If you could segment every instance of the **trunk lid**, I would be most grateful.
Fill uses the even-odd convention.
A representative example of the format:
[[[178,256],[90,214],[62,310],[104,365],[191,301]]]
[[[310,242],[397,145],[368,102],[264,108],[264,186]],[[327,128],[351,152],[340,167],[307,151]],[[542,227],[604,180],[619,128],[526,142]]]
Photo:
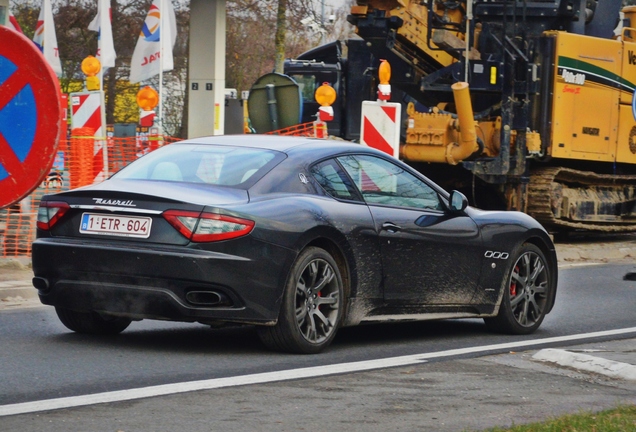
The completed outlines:
[[[187,245],[190,241],[162,216],[165,211],[172,210],[201,213],[205,207],[218,208],[247,203],[249,199],[247,191],[242,189],[191,183],[144,180],[123,180],[111,179],[96,185],[44,197],[43,202],[65,202],[69,207],[60,219],[48,232],[49,236],[83,239],[92,241],[157,243],[168,245]],[[46,235],[39,232],[38,236]]]

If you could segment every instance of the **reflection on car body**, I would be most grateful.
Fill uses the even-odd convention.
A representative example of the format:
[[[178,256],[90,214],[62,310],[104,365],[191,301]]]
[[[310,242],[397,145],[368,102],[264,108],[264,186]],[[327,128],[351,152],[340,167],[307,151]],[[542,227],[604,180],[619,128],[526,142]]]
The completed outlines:
[[[261,136],[226,136],[196,139],[171,144],[141,158],[101,184],[43,197],[38,214],[38,234],[33,246],[34,284],[43,303],[54,306],[61,321],[71,330],[87,333],[119,333],[133,320],[156,319],[214,324],[225,323],[256,324],[261,341],[271,349],[314,354],[328,347],[339,328],[369,321],[482,317],[490,330],[525,335],[537,329],[555,302],[557,280],[555,248],[545,230],[532,218],[519,212],[486,212],[467,206],[467,199],[456,190],[450,194],[406,165],[381,152],[355,144],[300,138]]]

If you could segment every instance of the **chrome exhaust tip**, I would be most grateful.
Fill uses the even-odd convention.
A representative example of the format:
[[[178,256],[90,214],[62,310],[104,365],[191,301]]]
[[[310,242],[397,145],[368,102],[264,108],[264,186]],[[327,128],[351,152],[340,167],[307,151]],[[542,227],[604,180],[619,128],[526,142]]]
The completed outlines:
[[[48,291],[50,287],[49,282],[46,278],[38,277],[33,277],[32,279],[32,283],[34,287],[40,291],[44,292]]]
[[[194,305],[203,306],[221,306],[230,305],[230,301],[228,297],[221,293],[214,291],[189,291],[186,295],[186,300],[190,303]]]

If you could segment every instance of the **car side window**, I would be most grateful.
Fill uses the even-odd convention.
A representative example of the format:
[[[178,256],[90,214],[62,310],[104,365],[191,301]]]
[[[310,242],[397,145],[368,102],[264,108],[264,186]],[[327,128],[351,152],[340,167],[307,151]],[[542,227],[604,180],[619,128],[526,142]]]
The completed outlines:
[[[350,180],[335,160],[331,159],[314,165],[310,170],[313,176],[326,191],[328,193],[335,198],[350,200],[359,200],[358,196]]]
[[[366,155],[351,155],[337,158],[351,178],[367,203],[399,207],[405,207],[434,210],[439,210],[443,209],[438,193],[431,187],[424,182],[394,163],[378,157]]]

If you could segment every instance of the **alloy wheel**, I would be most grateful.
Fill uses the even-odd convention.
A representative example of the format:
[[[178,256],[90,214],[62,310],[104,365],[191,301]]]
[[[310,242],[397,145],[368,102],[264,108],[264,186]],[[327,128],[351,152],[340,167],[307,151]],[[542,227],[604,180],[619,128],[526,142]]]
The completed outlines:
[[[302,271],[296,285],[295,307],[296,313],[296,323],[301,334],[309,343],[320,343],[327,339],[336,328],[339,307],[340,303],[338,281],[333,268],[330,263],[322,259],[314,259],[308,263]]]
[[[543,313],[546,306],[549,277],[546,265],[542,258],[536,253],[532,251],[527,251],[520,256],[516,262],[511,273],[509,286],[510,294],[510,306],[514,317],[518,324],[524,327],[530,327],[543,317]]]

